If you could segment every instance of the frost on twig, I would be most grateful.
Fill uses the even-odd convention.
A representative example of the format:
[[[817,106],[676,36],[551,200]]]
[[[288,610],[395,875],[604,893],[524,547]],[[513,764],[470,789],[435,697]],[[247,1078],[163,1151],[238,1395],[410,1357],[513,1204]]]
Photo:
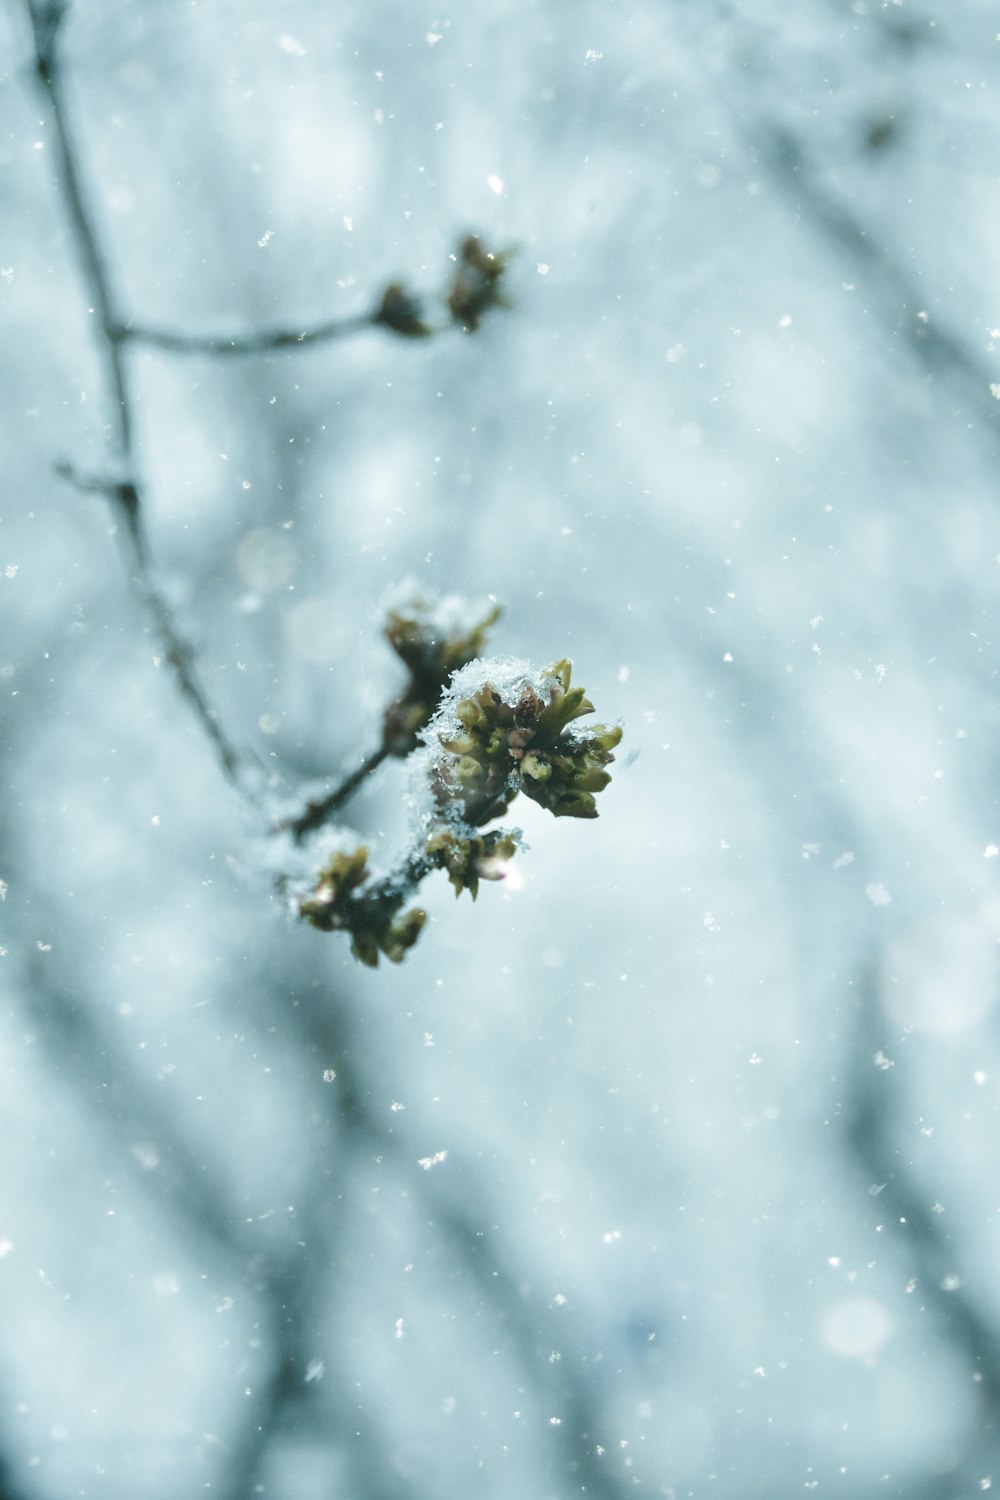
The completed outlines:
[[[475,900],[480,880],[502,879],[520,841],[518,830],[483,829],[503,814],[521,792],[555,815],[589,819],[597,816],[596,795],[607,786],[621,727],[597,725],[581,729],[575,721],[594,710],[581,688],[571,686],[571,664],[564,660],[539,673],[523,662],[500,658],[470,661],[455,672],[437,710],[423,732],[424,747],[413,756],[417,788],[417,833],[412,849],[396,870],[379,880],[370,877],[367,848],[337,849],[324,865],[313,888],[297,901],[299,916],[322,930],[350,932],[354,956],[373,967],[381,954],[398,963],[419,936],[427,916],[421,908],[402,909],[421,881],[435,869],[445,870],[457,895],[467,889]]]

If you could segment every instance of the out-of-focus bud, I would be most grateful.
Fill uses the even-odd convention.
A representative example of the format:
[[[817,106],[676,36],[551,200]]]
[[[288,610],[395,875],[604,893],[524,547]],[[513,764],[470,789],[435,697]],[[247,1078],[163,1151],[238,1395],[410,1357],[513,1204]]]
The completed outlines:
[[[379,305],[372,317],[372,322],[402,337],[419,338],[430,336],[434,330],[423,320],[423,310],[420,301],[401,284],[392,282],[385,290]]]
[[[392,963],[400,963],[406,953],[416,942],[427,919],[427,914],[422,908],[413,908],[397,918],[389,925],[381,942],[382,950]]]
[[[458,323],[468,332],[476,331],[485,312],[491,307],[511,305],[502,294],[500,287],[501,278],[513,252],[509,250],[503,253],[487,251],[478,236],[470,235],[464,239],[459,248],[457,264],[448,293],[447,304],[453,320]]]
[[[311,893],[299,902],[299,914],[312,925],[324,931],[340,930],[351,925],[346,919],[350,915],[352,893],[368,879],[367,857],[369,851],[364,845],[349,853],[339,851],[333,854],[321,871]]]

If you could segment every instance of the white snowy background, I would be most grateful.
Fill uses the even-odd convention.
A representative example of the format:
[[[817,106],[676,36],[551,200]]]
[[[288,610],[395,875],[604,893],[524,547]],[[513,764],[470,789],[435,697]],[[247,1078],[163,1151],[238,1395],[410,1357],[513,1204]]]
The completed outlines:
[[[119,299],[137,323],[197,336],[302,327],[363,312],[394,277],[438,299],[462,234],[516,249],[509,300],[476,331],[412,343],[383,332],[243,359],[127,347],[153,561],[227,732],[265,760],[283,789],[348,768],[371,747],[402,674],[380,636],[381,600],[400,582],[504,603],[494,648],[544,664],[562,655],[624,741],[596,824],[515,808],[532,848],[472,906],[436,875],[420,893],[433,919],[403,966],[361,970],[342,939],[291,923],[272,883],[273,853],[226,784],[130,587],[108,501],[59,477],[106,471],[109,394],[23,6],[0,6],[0,685],[3,691],[0,905],[0,1489],[7,1500],[504,1497],[958,1497],[1000,1485],[998,689],[994,635],[999,545],[998,12],[983,4],[477,0],[443,13],[409,5],[81,0],[65,21],[60,50],[80,160]],[[391,766],[366,783],[348,818],[388,860],[405,838],[405,771]]]

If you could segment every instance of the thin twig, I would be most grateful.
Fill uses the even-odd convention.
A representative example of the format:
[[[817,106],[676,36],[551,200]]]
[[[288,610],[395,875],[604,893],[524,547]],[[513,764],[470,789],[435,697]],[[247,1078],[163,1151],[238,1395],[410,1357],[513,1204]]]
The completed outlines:
[[[277,831],[291,831],[296,842],[302,842],[307,835],[322,826],[336,810],[340,808],[360,785],[381,765],[391,752],[389,746],[383,743],[374,751],[329,794],[318,801],[309,802],[303,812],[296,817],[277,824]]]
[[[187,334],[134,323],[114,324],[108,334],[119,343],[133,342],[181,354],[207,354],[215,356],[246,356],[344,339],[370,328],[380,328],[407,340],[421,340],[462,326],[453,308],[451,322],[435,325],[425,321],[420,300],[401,283],[391,283],[384,290],[378,304],[368,313],[342,319],[327,320],[311,328],[263,330],[236,336]],[[490,279],[491,289],[503,268],[503,262],[498,259],[497,269]],[[503,300],[491,290],[488,303],[502,304]]]
[[[132,448],[131,406],[128,397],[125,372],[115,341],[108,336],[108,330],[120,323],[106,261],[86,198],[77,162],[66,108],[57,48],[58,36],[65,17],[63,4],[42,5],[36,0],[25,0],[34,35],[37,73],[48,97],[55,129],[53,139],[58,164],[57,171],[83,272],[97,317],[97,324],[106,338],[105,356],[114,396],[112,412],[113,445],[122,457],[130,455]]]
[[[305,330],[265,330],[239,336],[183,334],[141,325],[115,325],[110,331],[116,346],[130,342],[182,354],[208,354],[214,356],[245,356],[343,339],[376,325],[376,314],[363,314],[352,318],[332,320]]]
[[[213,747],[225,778],[246,797],[251,795],[248,760],[224,731],[195,669],[193,648],[180,630],[167,601],[153,579],[136,460],[131,396],[120,331],[124,325],[94,215],[87,197],[67,108],[58,53],[58,35],[66,13],[62,3],[45,5],[36,0],[24,0],[35,40],[36,70],[51,110],[57,175],[94,318],[111,398],[109,443],[115,467],[122,476],[97,487],[105,492],[122,524],[129,575],[161,641],[165,660],[173,672],[178,685]]]

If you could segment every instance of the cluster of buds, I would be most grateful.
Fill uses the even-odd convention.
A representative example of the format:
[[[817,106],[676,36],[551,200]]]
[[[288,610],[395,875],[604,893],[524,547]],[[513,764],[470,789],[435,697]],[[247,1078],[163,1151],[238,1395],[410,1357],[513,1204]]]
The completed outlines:
[[[594,710],[582,688],[571,686],[571,664],[564,659],[540,674],[522,662],[480,659],[486,633],[500,612],[495,607],[473,624],[462,623],[458,600],[428,606],[419,600],[390,614],[386,635],[411,675],[407,692],[387,711],[380,757],[408,754],[420,735],[426,747],[415,762],[433,805],[418,801],[418,834],[410,850],[390,874],[372,877],[366,847],[342,848],[328,857],[311,889],[297,900],[299,916],[319,930],[348,932],[354,958],[375,968],[381,955],[398,964],[418,938],[427,918],[425,910],[403,907],[422,880],[435,870],[444,870],[457,896],[467,890],[475,901],[481,880],[502,880],[520,842],[519,830],[485,829],[521,792],[557,817],[596,818],[596,796],[610,781],[608,769],[622,730],[599,724],[582,730],[575,721]]]
[[[432,865],[445,870],[457,896],[467,889],[475,901],[480,879],[495,881],[504,878],[507,865],[515,853],[517,841],[513,835],[503,830],[496,830],[480,835],[463,836],[458,830],[442,825],[427,837],[425,851]]]
[[[450,706],[445,720],[435,731],[441,753],[435,761],[431,782],[438,807],[457,814],[466,823],[478,827],[502,813],[520,790],[556,816],[597,817],[595,795],[611,780],[606,768],[621,737],[621,728],[596,725],[586,732],[569,728],[574,720],[594,710],[581,688],[570,688],[571,664],[563,659],[533,682],[524,677],[506,696],[488,681]]]
[[[612,777],[605,767],[615,759],[613,752],[622,738],[622,727],[599,724],[582,729],[570,729],[569,725],[580,716],[593,712],[593,706],[580,688],[570,688],[571,664],[562,659],[549,670],[551,685],[549,701],[539,716],[536,734],[521,758],[518,769],[521,789],[528,797],[557,816],[592,818],[598,817],[595,795],[607,786]]]
[[[452,322],[467,332],[475,331],[489,308],[510,306],[501,289],[503,274],[514,252],[509,249],[503,252],[488,251],[477,235],[467,235],[453,257],[455,265],[446,296],[446,305]],[[422,301],[401,282],[392,282],[386,287],[376,308],[370,315],[370,322],[399,336],[410,339],[425,338],[447,327],[426,321]]]
[[[383,742],[394,756],[404,757],[417,747],[420,734],[435,711],[450,677],[457,670],[482,655],[489,630],[502,612],[497,605],[471,626],[444,622],[422,600],[416,599],[405,608],[391,611],[385,628],[386,639],[409,672],[409,681],[404,693],[386,710],[383,721]]]
[[[380,952],[394,963],[399,963],[418,938],[427,914],[419,907],[400,913],[405,896],[390,887],[381,888],[370,882],[366,847],[361,846],[349,853],[335,852],[323,868],[314,887],[298,904],[299,915],[321,931],[346,931],[350,933],[352,955],[368,967],[377,967]]]

